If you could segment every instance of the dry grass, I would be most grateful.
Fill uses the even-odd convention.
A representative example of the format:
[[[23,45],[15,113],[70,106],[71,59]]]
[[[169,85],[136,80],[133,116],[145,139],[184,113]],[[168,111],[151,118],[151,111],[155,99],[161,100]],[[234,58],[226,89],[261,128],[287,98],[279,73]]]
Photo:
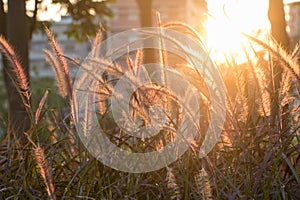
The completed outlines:
[[[58,59],[56,59],[60,66],[60,68],[56,70],[58,70],[64,72],[61,74],[65,75],[58,81],[64,81],[62,82],[66,85],[67,95],[68,93],[70,100],[72,97],[72,80],[69,73],[69,68],[66,60],[64,56],[63,52],[58,43],[57,43],[51,30],[46,27],[45,26],[45,31],[48,37],[48,40],[54,54],[57,58]],[[55,65],[54,67],[56,68]]]
[[[44,151],[40,146],[37,146],[35,149],[35,155],[37,163],[38,164],[40,173],[43,178],[47,191],[48,195],[51,200],[56,200],[55,190],[54,187],[52,178],[49,167],[47,163],[45,158]]]
[[[262,60],[257,51],[257,59],[249,59],[242,66],[230,61],[219,67],[226,86],[227,101],[227,114],[221,140],[203,160],[198,157],[198,152],[211,119],[209,107],[211,99],[204,82],[197,69],[185,63],[175,63],[172,67],[184,76],[197,90],[199,94],[201,121],[194,122],[200,125],[200,133],[187,152],[174,163],[165,169],[143,174],[131,174],[118,171],[105,166],[90,155],[74,134],[72,119],[63,114],[58,107],[50,107],[47,103],[48,91],[44,94],[35,113],[35,123],[27,133],[28,143],[23,146],[3,142],[1,156],[5,159],[0,168],[0,198],[29,199],[75,199],[79,198],[100,199],[291,199],[300,199],[300,180],[299,103],[299,67],[299,48],[291,56],[274,43],[268,45],[249,36],[250,39],[264,47],[264,51],[279,60],[284,71],[280,88],[276,88],[280,95],[276,97],[275,92],[272,88],[272,61]],[[169,123],[157,136],[146,139],[134,138],[118,127],[112,117],[109,99],[114,92],[115,83],[130,69],[134,69],[132,74],[128,73],[128,79],[134,84],[139,84],[138,78],[143,68],[143,49],[123,57],[124,62],[108,63],[104,60],[93,57],[89,62],[98,63],[100,67],[108,65],[105,70],[106,76],[100,76],[86,71],[98,81],[98,86],[86,92],[98,92],[98,119],[109,139],[121,148],[136,152],[145,152],[160,149],[173,139],[174,131],[180,122],[181,108],[177,98],[169,89],[155,84],[147,84],[137,90],[130,101],[130,117],[136,121],[141,121],[145,124],[151,123],[148,114],[150,105],[159,104],[166,109]],[[45,51],[46,57],[56,73],[59,91],[66,101],[71,102],[72,84],[67,62],[51,31],[46,29],[52,51]],[[30,91],[22,73],[21,69],[13,52],[1,37],[1,47],[17,70],[18,82],[21,91]],[[176,29],[193,37],[201,44],[201,39],[193,29],[182,23],[169,23],[163,26],[159,20],[159,26]],[[273,102],[278,102],[279,110],[275,118],[275,125],[271,126],[271,115],[270,110]],[[99,32],[93,45],[93,56],[101,44],[102,38]],[[166,52],[157,52],[162,63],[168,62]],[[115,94],[121,101],[123,94]],[[289,126],[282,125],[288,119]],[[47,158],[43,152],[47,151]]]
[[[45,58],[48,63],[50,63],[50,67],[51,65],[55,73],[56,79],[60,93],[62,97],[66,98],[68,94],[67,93],[68,90],[65,78],[63,77],[65,76],[63,71],[58,62],[56,58],[53,54],[53,53],[48,50],[44,50]]]
[[[21,97],[25,97],[25,99],[23,99],[24,104],[26,104],[28,108],[30,100],[30,91],[28,79],[25,74],[17,56],[14,51],[10,44],[1,36],[0,37],[0,52],[7,58],[8,62],[12,65],[12,69],[15,74],[15,77],[10,77],[16,84],[19,89],[21,96]]]

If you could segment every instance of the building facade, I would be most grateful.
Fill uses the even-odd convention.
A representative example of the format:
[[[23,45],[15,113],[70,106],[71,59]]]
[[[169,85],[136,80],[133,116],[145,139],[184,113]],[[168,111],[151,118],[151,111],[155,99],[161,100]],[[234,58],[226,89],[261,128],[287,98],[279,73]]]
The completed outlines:
[[[77,59],[82,59],[86,57],[90,50],[91,46],[89,42],[79,43],[72,38],[68,38],[64,33],[67,29],[68,25],[72,23],[71,17],[62,17],[61,20],[52,24],[51,29],[55,35],[56,39],[63,51],[66,56]],[[30,45],[30,56],[31,74],[34,75],[36,74],[40,76],[54,76],[51,66],[47,63],[46,63],[43,51],[45,49],[49,49],[48,39],[45,33],[41,31],[37,31],[39,32],[34,33]]]
[[[300,39],[300,2],[292,2],[294,3],[289,3],[285,5],[286,19],[287,24],[287,28],[286,29],[289,36],[290,37],[291,47],[293,47],[297,44]]]
[[[162,22],[177,21],[181,21],[187,23],[196,29],[200,30],[203,23],[203,19],[207,10],[206,1],[202,0],[162,0],[164,1],[157,0],[153,0],[152,7],[152,18],[153,26],[156,26],[156,11],[160,12]],[[130,29],[128,28],[140,27],[139,14],[139,9],[136,0],[116,0],[116,3],[112,7],[115,17],[109,22],[112,31],[117,32],[122,31]]]
[[[206,11],[207,8],[204,0],[165,0],[161,1],[157,0],[153,0],[152,8],[153,26],[156,26],[156,11],[160,12],[162,22],[177,21],[181,21],[187,23],[198,30],[202,30]],[[114,14],[114,17],[106,21],[108,28],[108,36],[120,32],[133,28],[140,27],[139,10],[136,0],[118,0],[110,6]],[[57,40],[65,54],[68,56],[82,60],[87,56],[91,49],[91,41],[84,43],[79,43],[72,38],[68,38],[64,33],[67,29],[67,26],[72,23],[71,17],[62,17],[60,21],[53,23],[51,29],[57,37]],[[46,63],[44,58],[43,49],[49,48],[47,41],[47,37],[43,32],[34,33],[30,46],[30,57],[32,69],[31,71],[34,72],[41,76],[53,76],[52,70],[48,63]],[[129,34],[125,40],[131,41],[135,39]]]

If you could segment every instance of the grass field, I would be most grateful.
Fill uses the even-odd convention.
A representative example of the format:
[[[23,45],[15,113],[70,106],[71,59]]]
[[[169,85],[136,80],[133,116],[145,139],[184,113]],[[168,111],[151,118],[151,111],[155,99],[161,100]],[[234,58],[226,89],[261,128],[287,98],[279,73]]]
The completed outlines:
[[[44,53],[56,73],[56,86],[52,79],[33,79],[30,84],[32,88],[32,104],[30,108],[33,112],[31,129],[26,132],[27,143],[21,145],[10,137],[6,137],[2,140],[0,174],[0,199],[142,199],[300,199],[300,149],[299,120],[300,72],[298,61],[300,54],[299,46],[290,55],[274,43],[266,44],[253,38],[248,40],[263,47],[262,52],[255,52],[257,56],[241,65],[236,64],[232,58],[218,67],[225,83],[227,103],[225,122],[219,142],[205,158],[198,158],[198,152],[202,141],[211,119],[209,107],[212,98],[205,96],[207,89],[195,67],[182,65],[182,71],[189,70],[191,77],[187,80],[198,89],[202,107],[199,111],[205,118],[199,123],[201,132],[191,144],[189,149],[178,160],[167,167],[153,172],[132,174],[115,170],[104,165],[89,153],[78,138],[71,113],[72,107],[72,78],[68,73],[68,62],[74,62],[64,57],[51,32],[48,31],[51,51]],[[123,67],[115,63],[107,71],[107,80],[99,80],[101,86],[98,90],[99,94],[98,111],[99,123],[104,124],[104,133],[118,146],[133,152],[142,152],[144,146],[149,151],[154,151],[172,140],[173,130],[163,132],[149,140],[133,140],[133,136],[126,135],[117,127],[110,117],[110,105],[106,102],[114,91],[113,80],[117,80],[136,63],[142,63],[143,51],[137,51],[134,57],[123,56],[126,61]],[[180,113],[175,100],[171,93],[165,92],[154,84],[149,84],[140,89],[140,95],[144,92],[158,103],[165,104],[163,100],[167,98],[168,110],[172,118],[180,119]],[[134,120],[140,120],[147,125],[147,110],[137,98],[131,101],[132,107],[131,113]],[[0,103],[0,127],[5,130],[6,126],[7,107],[5,103]],[[275,67],[280,69],[281,77],[278,88],[275,87],[278,74],[273,74]],[[100,44],[100,34],[94,41],[94,47]],[[4,97],[4,91],[1,85],[0,98]],[[268,55],[267,59],[259,55]],[[189,28],[184,31],[191,33]],[[15,133],[7,132],[10,136]],[[175,122],[171,127],[176,127]],[[145,100],[143,105],[147,105]]]

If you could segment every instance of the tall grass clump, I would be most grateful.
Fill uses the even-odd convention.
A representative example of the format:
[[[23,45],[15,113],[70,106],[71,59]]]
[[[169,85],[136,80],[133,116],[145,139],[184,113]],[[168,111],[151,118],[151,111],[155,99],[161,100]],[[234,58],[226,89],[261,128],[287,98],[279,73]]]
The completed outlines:
[[[197,68],[165,51],[156,51],[157,60],[162,64],[166,63],[192,84],[199,95],[200,108],[194,108],[200,111],[201,121],[194,122],[199,126],[199,133],[191,143],[190,148],[178,160],[167,167],[153,172],[134,174],[118,171],[104,165],[90,154],[75,134],[73,118],[69,115],[72,104],[73,80],[69,73],[70,62],[84,69],[84,65],[64,55],[52,32],[46,28],[50,48],[44,51],[46,60],[53,69],[55,76],[58,90],[46,88],[43,96],[36,96],[35,91],[31,90],[12,49],[4,39],[0,37],[0,49],[9,59],[18,78],[16,84],[21,92],[28,91],[36,105],[27,107],[32,119],[31,128],[25,133],[27,140],[26,144],[10,143],[9,135],[1,142],[0,189],[0,199],[136,199],[300,199],[300,142],[299,128],[300,71],[298,62],[300,54],[299,46],[292,54],[287,52],[274,42],[266,43],[249,36],[250,43],[260,45],[264,50],[244,50],[248,61],[238,65],[233,58],[228,58],[226,63],[220,64],[219,69],[225,83],[227,99],[226,118],[220,141],[205,158],[199,158],[198,154],[211,119],[210,104],[212,100],[208,91],[208,87]],[[112,63],[102,58],[96,58],[96,52],[101,46],[102,36],[100,31],[92,45],[91,62],[102,66],[106,63],[105,74],[96,77],[97,87],[89,89],[97,95],[97,119],[107,137],[117,146],[125,150],[141,153],[160,150],[174,139],[178,125],[182,119],[181,113],[183,109],[176,95],[167,88],[151,83],[151,77],[146,77],[150,82],[138,88],[130,98],[130,118],[147,126],[151,121],[149,114],[153,105],[158,104],[165,108],[169,124],[155,136],[148,138],[139,138],[129,135],[117,125],[113,118],[109,99],[114,94],[119,100],[123,100],[122,94],[115,94],[115,84],[123,76],[133,83],[138,84],[140,74],[145,72],[142,66],[145,54],[143,49],[131,52]],[[193,38],[203,46],[203,40],[196,31],[187,25],[179,22],[162,24],[158,17],[158,26],[177,30]],[[274,87],[273,62],[279,63],[283,72],[279,89]],[[274,103],[278,104],[277,114],[272,112]],[[62,102],[54,100],[58,98],[58,94],[62,96]],[[128,122],[128,117],[125,112],[124,123]],[[254,53],[256,57],[250,58],[250,54]],[[132,69],[133,73],[125,73]],[[90,122],[84,122],[88,127]]]

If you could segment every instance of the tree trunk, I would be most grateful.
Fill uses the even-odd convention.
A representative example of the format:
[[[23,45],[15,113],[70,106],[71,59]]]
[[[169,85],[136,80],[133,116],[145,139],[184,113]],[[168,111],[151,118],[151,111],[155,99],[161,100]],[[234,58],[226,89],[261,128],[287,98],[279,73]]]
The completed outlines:
[[[152,27],[152,0],[136,0],[139,8],[140,24],[141,27]],[[144,63],[155,63],[155,51],[152,49],[144,49]]]
[[[269,9],[268,14],[269,20],[271,24],[271,34],[274,39],[279,43],[287,50],[289,49],[289,38],[286,31],[286,24],[285,17],[283,0],[269,0]]]
[[[28,31],[26,23],[26,15],[25,0],[8,0],[8,11],[6,15],[6,32],[5,36],[14,49],[16,53],[23,68],[25,74],[29,79],[29,69],[28,36]],[[23,135],[24,131],[28,130],[30,126],[30,121],[29,114],[27,113],[21,97],[16,87],[16,77],[10,64],[4,58],[3,61],[4,66],[3,69],[4,80],[8,96],[9,106],[9,116],[10,132],[7,134],[14,133],[18,139]]]
[[[6,15],[4,11],[4,5],[3,0],[0,0],[0,35],[1,35],[5,36],[6,34]]]
[[[152,0],[137,0],[137,3],[139,7],[140,23],[141,27],[151,27],[152,25]]]
[[[271,24],[271,36],[282,46],[288,51],[289,49],[289,39],[286,30],[286,24],[285,17],[283,0],[269,0],[269,7],[268,14],[269,20]],[[278,98],[280,86],[282,78],[282,69],[279,62],[273,60],[273,79],[274,81],[271,88],[273,88],[273,97],[271,107],[271,126],[274,126],[279,113],[279,105]],[[284,122],[285,125],[288,122]]]

